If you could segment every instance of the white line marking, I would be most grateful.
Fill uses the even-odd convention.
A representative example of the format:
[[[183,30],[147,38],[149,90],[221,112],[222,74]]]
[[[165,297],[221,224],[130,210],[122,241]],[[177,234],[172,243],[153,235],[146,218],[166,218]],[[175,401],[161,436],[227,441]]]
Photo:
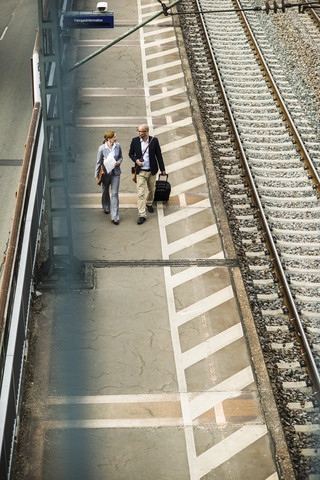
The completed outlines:
[[[157,58],[175,53],[178,53],[179,51],[177,47],[175,47],[173,48],[152,54],[148,55],[146,55],[146,61]]]
[[[146,49],[154,47],[162,46],[167,43],[174,42],[172,43],[176,43],[176,39],[175,36],[174,36],[163,39],[159,39],[155,41],[146,43],[144,45]]]
[[[174,81],[180,78],[184,78],[184,74],[182,73],[178,73],[173,75],[157,79],[153,81],[148,82],[148,86],[151,87],[158,85],[162,85],[165,83],[169,82]]]
[[[182,415],[182,423],[184,431],[189,470],[190,480],[199,480],[193,427],[191,421],[185,374],[182,366],[180,342],[178,329],[175,325],[175,304],[172,290],[169,286],[169,280],[171,276],[171,267],[164,267],[164,277],[167,297],[168,313],[170,324],[173,352],[175,360],[177,379],[179,389]],[[144,43],[142,28],[140,34],[142,61],[143,75],[146,92],[146,99],[147,121],[152,135],[153,121],[151,113],[151,102],[149,92],[149,87],[153,84],[147,83],[145,50],[146,46]],[[158,205],[158,218],[159,228],[163,258],[168,258],[166,231],[163,222],[163,204]],[[139,20],[141,23],[141,10],[140,1],[138,1],[138,12]],[[171,151],[175,148],[172,142],[166,147]],[[177,46],[175,36],[173,36],[174,45]],[[163,84],[163,79],[159,83]],[[150,43],[147,48],[150,48]],[[163,153],[165,151],[162,147]]]
[[[195,214],[203,211],[209,208],[210,208],[210,200],[208,199],[204,199],[204,200],[197,202],[197,203],[190,206],[186,206],[186,208],[184,208],[166,216],[164,219],[164,223],[166,227],[167,226],[178,221],[185,219]]]
[[[209,225],[209,226],[195,232],[169,244],[168,248],[169,256],[179,251],[194,245],[208,238],[217,234],[218,232],[216,225]]]
[[[235,398],[241,395],[243,389],[254,383],[254,379],[251,367],[249,366],[216,385],[206,392],[202,393],[191,401],[190,402],[191,417],[194,419],[198,417],[215,406],[218,403],[230,398]]]
[[[182,94],[186,93],[186,87],[180,87],[182,88],[178,88],[171,90],[169,90],[160,94],[155,95],[151,95],[149,98],[149,102],[153,102],[156,101],[173,96],[181,95]]]
[[[176,313],[176,325],[180,326],[200,315],[207,312],[208,310],[212,309],[233,298],[233,292],[231,284],[223,289],[195,303],[190,306],[183,309]]]
[[[149,25],[154,26],[154,25],[157,26],[161,24],[168,24],[170,23],[172,27],[172,23],[171,19],[169,20],[167,20],[168,17],[163,18],[157,17],[157,18],[150,22],[149,21]],[[144,17],[148,16],[150,15],[144,15]]]
[[[51,405],[94,404],[124,404],[147,403],[174,402],[180,402],[180,397],[178,393],[164,393],[162,394],[145,394],[109,395],[75,396],[51,396],[47,398],[47,404]]]
[[[173,28],[171,25],[170,27],[158,29],[159,30],[153,30],[146,33],[144,33],[144,39],[155,36],[158,36],[158,38],[161,34],[169,32],[173,33]],[[148,43],[145,44],[148,45]],[[171,38],[173,38],[172,36]]]
[[[158,65],[153,67],[147,68],[147,72],[150,73],[152,73],[158,71],[162,71],[169,68],[176,66],[181,65],[181,60],[178,60],[174,61],[162,64],[163,65]]]
[[[184,367],[186,369],[191,366],[208,357],[243,337],[243,332],[241,322],[235,325],[215,336],[210,338],[194,347],[188,350],[182,354],[182,358]],[[204,299],[204,301],[196,302],[199,309],[203,310],[203,305],[199,304],[202,302],[206,305],[206,312],[212,305],[206,302],[207,299]],[[196,315],[197,317],[197,313],[195,310]]]
[[[212,470],[216,468],[244,449],[248,447],[268,433],[265,425],[248,425],[241,428],[237,431],[203,453],[198,457],[199,471],[199,478],[200,478],[207,474]]]
[[[198,154],[180,161],[174,163],[170,165],[166,165],[166,171],[167,173],[171,173],[175,171],[180,170],[187,167],[195,164],[202,161],[201,155],[199,154]]]
[[[149,428],[164,427],[183,426],[181,416],[176,418],[156,418],[134,419],[103,419],[81,420],[48,421],[43,422],[47,430],[48,429],[94,429],[117,428]]]
[[[150,134],[153,135],[153,124],[151,114],[151,107],[149,99],[150,98],[150,94],[149,90],[146,60],[145,55],[146,57],[146,45],[144,39],[144,30],[142,27],[140,30],[140,46],[142,66],[143,78],[143,83],[145,92],[146,112],[146,122],[149,126]],[[138,15],[140,23],[142,20],[141,1],[138,1]]]
[[[215,408],[215,414],[216,422],[218,426],[225,425],[226,423],[226,421],[224,413],[223,405],[222,403],[218,403],[214,408]]]
[[[166,114],[176,112],[185,108],[189,108],[190,106],[189,102],[187,100],[186,102],[182,102],[178,104],[167,107],[160,110],[154,111],[152,112],[152,116],[154,117],[166,115]]]
[[[155,129],[154,130],[155,135],[157,135],[168,132],[169,131],[173,131],[173,130],[178,128],[183,127],[190,125],[192,125],[192,119],[191,117],[187,117],[182,120],[159,127]]]
[[[180,207],[183,207],[184,208],[188,206],[187,204],[186,197],[184,193],[180,193],[178,197],[179,197],[179,201]]]
[[[197,142],[197,136],[194,134],[187,137],[185,137],[179,140],[173,141],[171,143],[163,145],[161,148],[162,152],[166,153],[174,150],[181,147],[186,147],[184,146],[191,144],[189,143]]]
[[[177,195],[182,192],[184,193],[185,192],[193,188],[194,188],[198,187],[202,185],[206,185],[206,179],[205,175],[203,175],[195,178],[186,182],[173,186],[171,191],[171,195]]]
[[[197,464],[193,426],[188,427],[191,423],[191,418],[185,373],[182,363],[181,351],[179,334],[175,319],[176,312],[173,291],[170,285],[171,281],[171,271],[170,267],[164,267],[164,275],[168,309],[171,333],[173,352],[176,366],[177,378],[180,394],[183,421],[188,461],[190,476],[190,480],[199,480]],[[158,218],[160,237],[161,241],[162,255],[163,259],[169,259],[167,244],[166,230],[163,222],[164,216],[163,209],[163,205],[160,203],[158,207]]]
[[[101,199],[101,192],[99,193],[70,193],[69,196],[71,198],[97,198]],[[134,193],[120,192],[119,195],[120,199],[125,199],[130,198],[134,200],[136,197],[136,193]]]
[[[148,25],[157,25],[165,23],[166,24],[171,24],[171,29],[172,27],[172,20],[167,17],[158,17],[156,18],[150,22],[149,23]],[[147,18],[157,12],[153,10],[152,11],[145,13],[141,15],[141,22],[146,18]]]
[[[212,267],[191,267],[184,270],[176,274],[171,276],[171,288],[174,288],[186,282],[194,279],[218,267],[210,266]],[[224,259],[224,254],[222,251],[217,254],[208,258],[210,259]]]
[[[217,405],[228,399],[233,398],[240,396],[242,392],[234,390],[235,391],[229,392],[220,391],[214,392],[208,391],[203,394],[198,396],[195,400],[191,401],[190,405],[192,417],[193,420],[197,418],[213,408]]]
[[[73,209],[102,209],[101,202],[98,204],[74,204],[70,206]],[[125,209],[136,209],[137,207],[137,203],[125,204],[127,203],[120,203],[120,208]]]
[[[274,473],[265,480],[279,480],[278,474],[276,473]]]
[[[148,3],[150,4],[142,4],[144,5],[140,4],[141,11],[142,10],[149,8],[155,9],[155,7],[161,8],[160,7],[158,4],[152,3]],[[150,15],[149,13],[148,15]]]

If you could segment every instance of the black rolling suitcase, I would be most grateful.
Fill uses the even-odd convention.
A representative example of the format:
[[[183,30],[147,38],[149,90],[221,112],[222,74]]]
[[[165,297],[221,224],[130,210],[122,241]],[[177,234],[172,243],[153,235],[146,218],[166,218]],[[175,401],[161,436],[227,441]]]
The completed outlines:
[[[159,174],[158,179],[156,182],[154,201],[168,201],[170,196],[171,189],[171,185],[168,181],[168,174],[164,175]],[[161,175],[162,176],[166,176],[166,180],[160,180]]]

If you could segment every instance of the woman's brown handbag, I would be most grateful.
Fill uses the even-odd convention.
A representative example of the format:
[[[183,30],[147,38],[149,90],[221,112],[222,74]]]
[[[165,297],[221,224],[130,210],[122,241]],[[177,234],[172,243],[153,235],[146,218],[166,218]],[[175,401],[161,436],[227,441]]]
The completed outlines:
[[[99,185],[101,184],[103,175],[106,173],[105,170],[104,166],[105,165],[101,164],[98,177],[96,180],[98,186]]]

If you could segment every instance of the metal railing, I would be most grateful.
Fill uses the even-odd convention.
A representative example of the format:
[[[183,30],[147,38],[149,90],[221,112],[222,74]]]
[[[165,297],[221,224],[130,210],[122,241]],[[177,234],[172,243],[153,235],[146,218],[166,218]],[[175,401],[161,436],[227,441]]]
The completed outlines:
[[[43,205],[45,177],[42,163],[43,133],[41,113],[41,105],[39,101],[39,81],[36,77],[38,70],[39,53],[36,40],[33,59],[33,66],[34,104],[17,193],[12,227],[4,265],[0,288],[0,440],[1,444],[0,455],[0,479],[10,478],[10,474],[14,441],[19,415],[19,399],[21,386],[23,363],[25,350],[31,293],[33,286],[33,274],[39,238],[41,216]]]

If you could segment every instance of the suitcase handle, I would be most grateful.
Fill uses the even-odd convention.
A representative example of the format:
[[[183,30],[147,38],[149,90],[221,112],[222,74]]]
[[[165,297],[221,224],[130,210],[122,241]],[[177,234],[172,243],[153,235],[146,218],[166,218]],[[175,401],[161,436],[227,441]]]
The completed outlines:
[[[161,176],[165,176],[166,177],[166,181],[168,181],[168,174],[164,174],[164,175],[160,173],[159,172],[158,179],[159,180]]]

